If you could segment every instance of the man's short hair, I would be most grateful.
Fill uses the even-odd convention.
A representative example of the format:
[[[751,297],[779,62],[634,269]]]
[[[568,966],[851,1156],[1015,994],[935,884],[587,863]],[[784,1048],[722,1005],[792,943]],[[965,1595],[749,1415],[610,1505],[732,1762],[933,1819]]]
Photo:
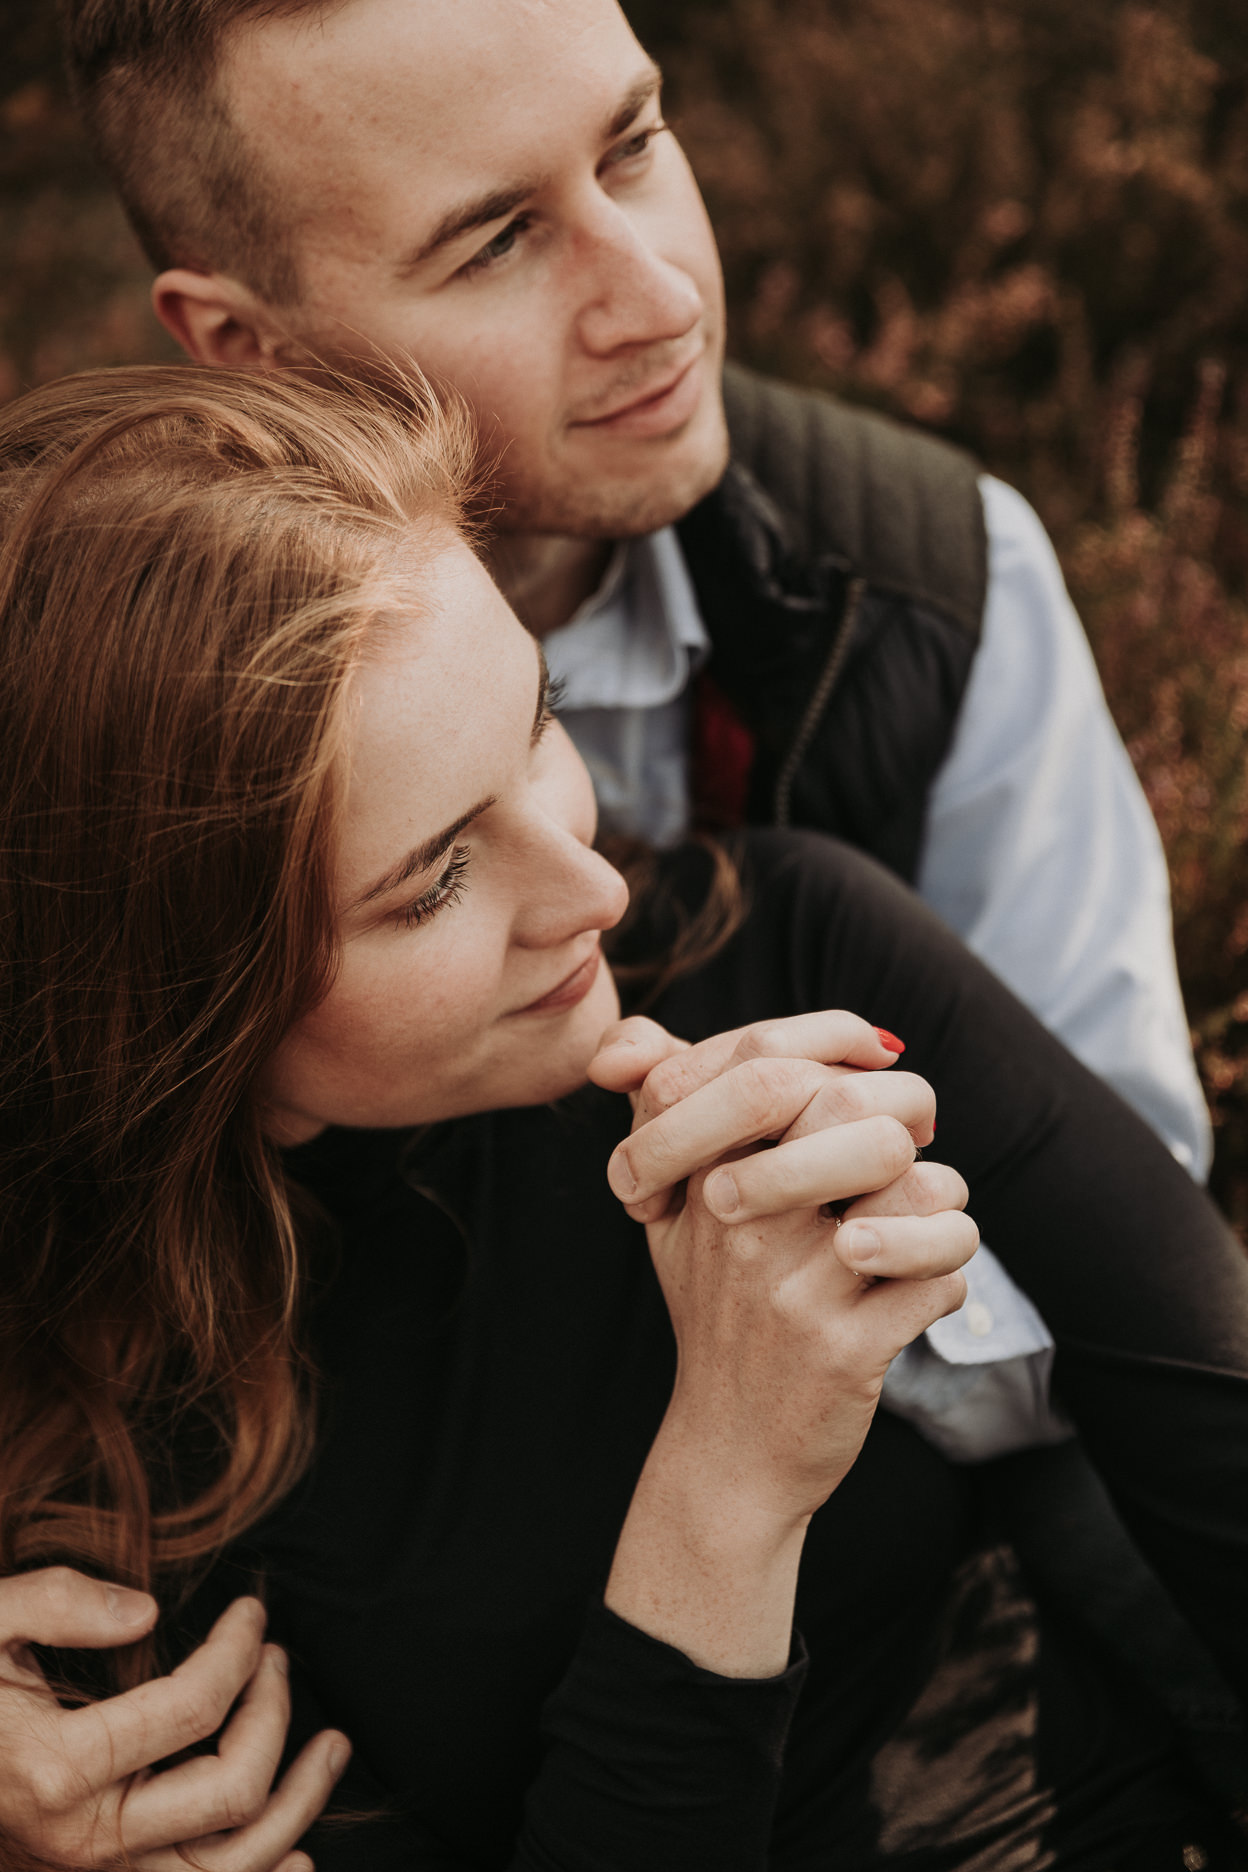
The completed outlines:
[[[291,226],[272,183],[229,114],[220,81],[220,52],[227,31],[246,20],[327,10],[323,0],[60,0],[60,19],[70,83],[98,155],[111,176],[145,252],[158,270],[177,265],[229,273],[274,305],[292,305],[300,295]]]

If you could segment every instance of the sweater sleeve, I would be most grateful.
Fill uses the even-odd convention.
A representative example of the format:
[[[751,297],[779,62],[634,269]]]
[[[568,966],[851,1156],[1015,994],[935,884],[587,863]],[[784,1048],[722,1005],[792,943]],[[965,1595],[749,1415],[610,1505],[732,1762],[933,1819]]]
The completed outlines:
[[[526,1798],[521,1826],[504,1872],[688,1872],[693,1865],[715,1866],[717,1872],[764,1872],[785,1743],[808,1663],[802,1641],[796,1636],[788,1669],[775,1678],[761,1680],[724,1678],[694,1665],[684,1654],[621,1620],[598,1602],[587,1613],[579,1647],[542,1713],[540,1762]],[[416,1822],[389,1815],[363,1764],[351,1764],[337,1804],[367,1817],[335,1819],[313,1829],[303,1843],[322,1872],[480,1872],[475,1861],[469,1862]],[[301,1726],[308,1733],[316,1726],[305,1709]]]
[[[694,1864],[714,1865],[718,1872],[752,1872],[765,1866],[786,1735],[807,1665],[799,1638],[785,1673],[767,1680],[728,1679],[700,1668],[679,1652],[596,1606],[589,1614],[579,1651],[544,1711],[545,1758],[529,1796],[513,1872],[680,1872]]]

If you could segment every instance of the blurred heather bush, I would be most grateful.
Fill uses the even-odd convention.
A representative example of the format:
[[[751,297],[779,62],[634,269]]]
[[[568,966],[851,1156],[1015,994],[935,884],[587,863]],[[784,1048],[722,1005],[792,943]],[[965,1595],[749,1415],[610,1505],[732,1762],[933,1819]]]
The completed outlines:
[[[704,187],[723,244],[735,354],[759,366],[870,403],[959,439],[1034,500],[1054,534],[1117,715],[1162,827],[1172,867],[1180,964],[1219,1138],[1215,1188],[1243,1229],[1248,1223],[1248,798],[1244,753],[1248,716],[1248,13],[1224,0],[718,0],[630,0],[629,13],[669,73],[670,107]],[[0,396],[84,364],[171,355],[146,307],[146,268],[83,148],[58,79],[48,0],[0,0]]]

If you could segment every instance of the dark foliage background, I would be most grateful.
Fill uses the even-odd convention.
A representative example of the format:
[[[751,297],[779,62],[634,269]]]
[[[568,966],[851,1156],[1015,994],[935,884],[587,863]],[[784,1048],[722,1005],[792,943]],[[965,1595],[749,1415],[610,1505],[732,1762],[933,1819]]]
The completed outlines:
[[[1244,753],[1248,716],[1248,12],[1223,0],[635,0],[631,0],[630,15],[669,73],[670,110],[705,190],[724,250],[734,353],[753,364],[879,407],[957,438],[1035,502],[1053,533],[1115,710],[1161,826],[1172,869],[1180,967],[1219,1142],[1215,1189],[1242,1228],[1248,1225],[1248,784]],[[0,0],[0,396],[82,365],[171,355],[147,308],[147,270],[85,151],[59,82],[49,0]]]

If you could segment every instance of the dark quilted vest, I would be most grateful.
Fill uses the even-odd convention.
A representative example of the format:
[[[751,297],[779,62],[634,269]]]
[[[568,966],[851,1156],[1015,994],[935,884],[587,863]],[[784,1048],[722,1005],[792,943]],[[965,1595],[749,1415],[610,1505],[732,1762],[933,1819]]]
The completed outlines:
[[[734,458],[721,484],[680,523],[679,535],[713,646],[709,674],[752,732],[755,749],[746,809],[750,820],[827,829],[868,851],[912,882],[920,854],[928,792],[950,744],[979,637],[986,583],[986,544],[976,465],[959,450],[886,419],[728,366],[724,389]]]

